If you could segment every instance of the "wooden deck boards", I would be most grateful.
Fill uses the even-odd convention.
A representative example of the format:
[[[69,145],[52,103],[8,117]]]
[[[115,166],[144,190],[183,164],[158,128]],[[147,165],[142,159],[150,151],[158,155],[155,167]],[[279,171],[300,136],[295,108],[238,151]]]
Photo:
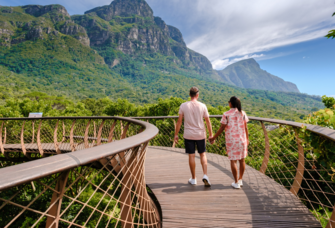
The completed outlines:
[[[253,168],[247,166],[244,178],[244,186],[238,190],[234,189],[230,186],[233,180],[230,168],[229,160],[225,157],[213,154],[207,154],[208,160],[208,175],[212,184],[211,188],[204,187],[202,180],[202,170],[199,157],[196,158],[197,165],[196,170],[198,185],[194,186],[189,185],[188,181],[190,174],[188,163],[188,156],[180,149],[149,147],[146,159],[146,182],[156,196],[161,205],[163,218],[163,227],[281,227],[322,227],[319,223],[304,205],[291,193],[286,189],[274,181]]]

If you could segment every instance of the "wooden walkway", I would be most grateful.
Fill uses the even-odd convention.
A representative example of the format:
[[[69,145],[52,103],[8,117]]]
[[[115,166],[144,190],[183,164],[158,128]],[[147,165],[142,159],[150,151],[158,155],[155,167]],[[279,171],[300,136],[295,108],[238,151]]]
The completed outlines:
[[[146,182],[156,196],[161,205],[163,218],[163,227],[252,227],[321,227],[321,225],[303,204],[289,191],[274,181],[253,168],[247,166],[244,178],[244,186],[240,189],[234,189],[230,186],[233,180],[230,168],[229,160],[225,157],[213,154],[207,154],[208,158],[208,175],[212,184],[212,188],[205,188],[202,182],[202,170],[199,157],[196,158],[197,165],[196,170],[198,185],[194,186],[189,185],[188,181],[190,174],[188,163],[188,156],[180,149],[149,147],[146,159]]]

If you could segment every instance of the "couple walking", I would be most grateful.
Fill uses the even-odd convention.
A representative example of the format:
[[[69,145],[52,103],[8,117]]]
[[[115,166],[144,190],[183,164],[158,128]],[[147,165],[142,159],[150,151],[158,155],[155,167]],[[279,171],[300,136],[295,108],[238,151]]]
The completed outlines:
[[[189,180],[189,184],[196,185],[197,183],[195,172],[195,147],[197,147],[198,152],[200,155],[200,159],[204,174],[203,179],[205,186],[211,186],[207,173],[206,141],[206,131],[203,119],[205,119],[209,134],[209,141],[212,145],[218,136],[225,130],[226,148],[230,162],[231,160],[231,168],[234,178],[234,182],[232,183],[232,187],[238,189],[243,185],[242,179],[245,168],[245,158],[247,155],[247,149],[249,142],[247,123],[249,119],[243,110],[242,112],[240,99],[236,97],[231,97],[228,103],[231,109],[223,114],[220,128],[217,133],[213,136],[212,128],[207,108],[205,104],[197,101],[199,97],[199,89],[193,86],[190,90],[190,94],[191,100],[182,104],[179,110],[179,118],[176,127],[174,140],[177,144],[178,140],[178,135],[184,118],[184,136],[186,153],[189,154],[189,164],[192,176]],[[238,177],[237,162],[238,160],[240,164],[239,176]]]

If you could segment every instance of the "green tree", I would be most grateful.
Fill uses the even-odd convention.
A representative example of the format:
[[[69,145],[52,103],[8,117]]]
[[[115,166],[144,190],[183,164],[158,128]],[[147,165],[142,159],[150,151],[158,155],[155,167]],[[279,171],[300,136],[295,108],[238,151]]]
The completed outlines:
[[[335,38],[335,30],[333,30],[329,31],[329,33],[325,36],[328,38],[333,38],[331,39]],[[335,12],[334,12],[332,16],[335,16]]]
[[[331,109],[335,109],[335,98],[333,97],[328,97],[324,95],[323,97],[322,95],[322,102],[324,103],[325,107]]]

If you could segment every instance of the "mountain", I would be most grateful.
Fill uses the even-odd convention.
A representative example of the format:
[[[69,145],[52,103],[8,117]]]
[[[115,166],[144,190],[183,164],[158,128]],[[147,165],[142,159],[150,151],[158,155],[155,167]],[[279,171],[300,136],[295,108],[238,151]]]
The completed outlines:
[[[18,97],[24,97],[26,93],[34,91],[45,92],[50,95],[65,96],[75,100],[90,98],[102,98],[107,96],[113,99],[125,98],[138,104],[152,103],[161,98],[167,98],[172,96],[187,99],[189,87],[198,86],[201,91],[201,100],[212,106],[225,105],[230,96],[235,95],[240,97],[244,103],[245,110],[259,116],[279,116],[286,119],[299,115],[306,114],[314,107],[322,107],[321,98],[302,94],[264,91],[240,88],[224,82],[217,72],[213,70],[211,64],[206,57],[186,47],[181,33],[177,28],[167,25],[160,17],[154,17],[150,6],[143,0],[115,0],[109,5],[96,8],[88,11],[83,15],[76,15],[70,16],[65,8],[60,5],[30,5],[19,7],[0,7],[0,100]]]
[[[223,81],[236,86],[243,88],[248,88],[265,90],[276,91],[291,92],[295,92],[300,93],[296,85],[290,82],[288,82],[261,69],[259,65],[253,58],[249,59],[243,60],[230,65],[221,71],[217,71]]]

